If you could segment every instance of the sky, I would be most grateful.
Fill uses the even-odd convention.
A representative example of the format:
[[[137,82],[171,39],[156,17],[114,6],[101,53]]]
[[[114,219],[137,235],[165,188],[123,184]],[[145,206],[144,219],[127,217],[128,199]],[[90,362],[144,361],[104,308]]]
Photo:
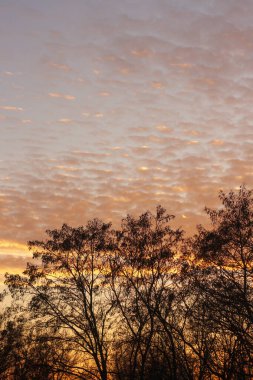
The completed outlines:
[[[218,207],[218,190],[238,189],[241,184],[253,188],[253,106],[253,0],[19,0],[0,0],[0,230],[0,283],[5,272],[19,272],[28,260],[27,241],[45,237],[44,231],[68,223],[73,226],[83,225],[96,216],[117,226],[127,214],[138,215],[148,209],[153,211],[159,203],[176,216],[175,223],[190,234],[198,223],[207,223],[203,206]]]

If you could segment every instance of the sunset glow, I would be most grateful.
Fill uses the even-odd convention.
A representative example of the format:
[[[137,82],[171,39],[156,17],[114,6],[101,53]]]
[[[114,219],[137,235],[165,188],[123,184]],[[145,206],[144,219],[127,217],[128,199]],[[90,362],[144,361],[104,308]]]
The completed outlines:
[[[252,60],[253,46],[253,2],[249,0],[235,1],[216,0],[208,1],[182,0],[157,1],[43,0],[2,0],[0,4],[1,57],[0,70],[1,93],[0,98],[0,174],[1,178],[0,201],[0,282],[6,271],[23,269],[30,254],[26,247],[27,240],[43,238],[45,229],[59,228],[64,222],[74,226],[85,224],[91,218],[97,217],[117,225],[127,213],[137,215],[160,204],[176,217],[174,224],[191,233],[198,223],[208,223],[203,208],[217,206],[219,190],[237,189],[241,184],[253,188],[253,127],[252,88],[253,72]]]

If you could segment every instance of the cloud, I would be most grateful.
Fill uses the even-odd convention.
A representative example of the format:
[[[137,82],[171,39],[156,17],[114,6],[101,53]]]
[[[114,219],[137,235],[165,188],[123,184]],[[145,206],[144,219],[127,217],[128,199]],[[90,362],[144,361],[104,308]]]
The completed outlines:
[[[32,257],[33,256],[29,255],[24,256],[11,254],[11,255],[6,254],[2,254],[0,251],[0,258],[1,262],[0,271],[0,284],[4,282],[4,277],[5,273],[13,273],[17,274],[20,273],[20,274],[26,269],[26,265],[27,263],[32,261]]]
[[[22,244],[12,240],[13,241],[5,240],[0,240],[0,251],[2,252],[6,251],[6,252],[10,251],[23,252],[27,251],[27,249],[26,245]]]
[[[25,124],[31,124],[32,122],[32,120],[30,119],[22,119],[22,123]]]
[[[60,123],[67,124],[72,124],[74,121],[72,119],[66,118],[62,118],[58,120]]]
[[[102,92],[101,93],[100,91],[99,96],[106,97],[110,96],[110,93],[105,91]]]
[[[54,62],[50,62],[49,65],[51,68],[62,71],[66,72],[70,72],[72,70],[70,66],[66,64],[58,63]]]
[[[3,75],[8,76],[13,76],[16,74],[13,72],[9,71],[5,71],[4,70]]]
[[[215,139],[216,140],[212,140],[211,143],[212,145],[216,146],[220,146],[224,145],[224,141],[223,140]]]
[[[67,100],[71,100],[71,101],[76,99],[76,97],[72,95],[70,95],[59,93],[51,92],[47,94],[50,96],[48,97],[57,98],[61,98]]]
[[[23,108],[22,107],[12,106],[7,105],[5,106],[0,106],[1,111],[2,110],[11,111],[23,111]]]
[[[1,252],[16,252],[18,244],[25,244],[27,240],[44,237],[44,229],[59,227],[64,221],[73,225],[84,224],[89,218],[100,217],[119,225],[122,217],[129,213],[137,215],[147,209],[154,210],[159,202],[177,217],[174,223],[191,232],[196,223],[208,223],[203,210],[205,205],[215,207],[219,204],[217,196],[219,189],[230,190],[244,183],[249,187],[253,187],[252,159],[252,96],[252,3],[246,0],[238,5],[236,1],[199,2],[180,0],[176,2],[157,1],[119,2],[112,0],[108,3],[78,1],[76,7],[63,0],[60,14],[56,4],[52,5],[50,12],[39,2],[27,1],[32,6],[25,10],[17,4],[7,5],[0,14],[0,29],[7,39],[2,52],[6,72],[1,74],[1,84],[4,90],[1,112],[0,121],[2,147],[0,153],[1,185],[0,208],[1,240],[15,244]],[[12,17],[15,22],[7,24],[8,17]],[[65,25],[73,25],[66,31]]]
[[[170,133],[172,130],[165,125],[161,124],[162,125],[157,125],[156,128],[159,132],[166,133]]]

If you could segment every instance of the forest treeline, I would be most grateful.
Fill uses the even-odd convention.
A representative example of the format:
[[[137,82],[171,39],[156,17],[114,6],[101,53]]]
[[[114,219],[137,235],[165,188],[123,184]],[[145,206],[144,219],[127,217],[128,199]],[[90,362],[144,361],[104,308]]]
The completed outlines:
[[[183,230],[170,227],[173,216],[159,205],[155,213],[147,212],[137,218],[128,216],[122,220],[121,227],[116,230],[109,224],[97,219],[89,221],[86,226],[75,228],[64,224],[61,229],[48,230],[46,239],[42,241],[32,241],[28,243],[34,258],[33,263],[28,263],[23,275],[6,274],[6,284],[12,297],[12,304],[2,312],[0,338],[0,379],[15,380],[79,379],[88,380],[193,380],[220,379],[225,380],[253,379],[253,194],[243,186],[238,192],[220,193],[221,206],[217,209],[205,209],[211,221],[209,229],[199,225],[195,235],[186,239]]]

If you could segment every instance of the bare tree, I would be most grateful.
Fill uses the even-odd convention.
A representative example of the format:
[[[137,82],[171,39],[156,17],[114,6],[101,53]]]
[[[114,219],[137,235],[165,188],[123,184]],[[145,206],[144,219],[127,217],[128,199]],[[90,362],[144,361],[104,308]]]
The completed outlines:
[[[173,277],[176,269],[176,256],[182,236],[182,230],[174,230],[170,227],[169,223],[173,216],[167,214],[165,210],[160,205],[154,215],[148,211],[136,219],[130,216],[123,220],[122,228],[118,233],[117,252],[111,260],[112,272],[117,273],[112,278],[111,284],[117,306],[120,313],[120,323],[122,336],[121,347],[125,345],[125,350],[128,354],[129,371],[127,378],[144,380],[151,378],[151,372],[156,370],[157,375],[159,356],[166,364],[166,371],[160,360],[162,371],[159,375],[160,379],[170,378],[177,379],[178,374],[177,361],[177,344],[171,327],[175,321],[175,317],[173,309],[174,301]],[[126,367],[123,360],[123,367]]]
[[[232,191],[227,194],[220,192],[222,207],[216,210],[206,209],[212,224],[211,229],[207,230],[202,226],[198,226],[198,233],[192,241],[192,250],[196,258],[189,273],[190,281],[192,285],[190,299],[195,297],[196,301],[190,311],[191,344],[188,336],[188,343],[199,358],[206,370],[223,379],[244,379],[252,376],[253,356],[253,244],[253,202],[252,193],[242,186],[237,194]]]
[[[52,380],[78,379],[93,380],[209,380],[213,379],[228,380],[249,379],[253,377],[253,195],[244,186],[238,192],[220,193],[221,207],[216,210],[206,209],[211,221],[210,229],[199,226],[196,235],[184,242],[182,229],[171,228],[172,217],[159,205],[155,213],[147,212],[136,218],[127,215],[119,230],[112,230],[111,225],[95,219],[83,227],[73,228],[65,224],[59,229],[47,231],[48,237],[43,241],[34,241],[29,243],[35,262],[28,264],[23,275],[6,275],[6,281],[14,301],[9,313],[1,316],[0,358],[5,360],[0,361],[0,379],[20,380],[43,379]]]
[[[33,250],[33,255],[36,260],[40,260],[39,264],[29,264],[23,276],[8,275],[6,281],[13,295],[19,296],[21,293],[29,298],[29,312],[33,314],[33,318],[39,319],[44,329],[48,329],[53,333],[52,338],[67,346],[76,359],[77,365],[69,367],[69,372],[81,379],[95,379],[108,380],[108,361],[111,344],[111,330],[113,311],[113,305],[109,303],[108,290],[105,280],[108,275],[108,256],[110,249],[110,225],[95,219],[89,222],[86,227],[73,228],[64,224],[60,230],[48,230],[49,239],[42,241],[34,241],[29,243],[29,247]]]

